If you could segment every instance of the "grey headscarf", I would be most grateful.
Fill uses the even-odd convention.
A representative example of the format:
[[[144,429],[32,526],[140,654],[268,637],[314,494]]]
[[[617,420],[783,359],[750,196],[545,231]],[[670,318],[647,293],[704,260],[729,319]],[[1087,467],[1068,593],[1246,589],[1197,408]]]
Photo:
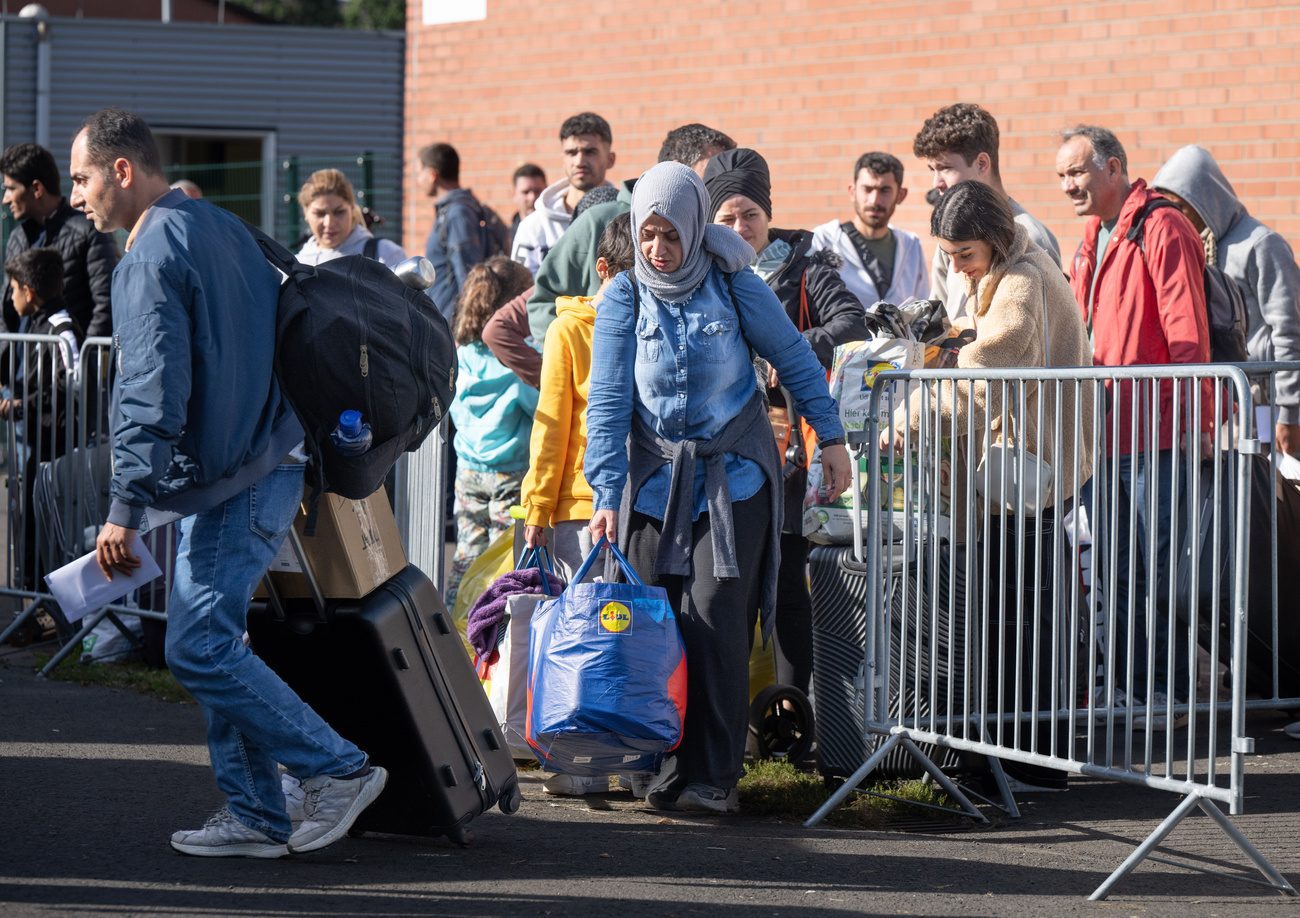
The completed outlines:
[[[635,251],[635,275],[659,300],[675,303],[684,300],[703,282],[715,260],[729,274],[747,267],[753,259],[753,248],[730,227],[708,223],[710,198],[703,182],[691,168],[676,162],[665,162],[655,166],[642,175],[633,188],[631,214],[633,236],[637,243]],[[683,262],[673,273],[663,273],[653,267],[640,249],[639,234],[641,225],[651,214],[657,214],[670,222],[677,231],[683,247]]]

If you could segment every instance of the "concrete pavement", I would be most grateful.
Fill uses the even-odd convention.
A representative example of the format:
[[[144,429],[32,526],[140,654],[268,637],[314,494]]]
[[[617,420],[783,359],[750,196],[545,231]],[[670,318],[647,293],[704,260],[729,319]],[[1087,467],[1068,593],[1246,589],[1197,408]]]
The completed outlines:
[[[805,916],[847,914],[1232,916],[1300,914],[1300,901],[1254,886],[1149,862],[1124,881],[1108,902],[1089,903],[1086,897],[1178,803],[1171,794],[1096,780],[1076,779],[1067,793],[1022,797],[1023,819],[993,827],[921,834],[826,829],[755,818],[704,820],[645,812],[627,794],[558,800],[540,794],[540,772],[525,774],[523,808],[510,818],[493,811],[476,821],[477,845],[466,850],[438,840],[369,837],[344,840],[324,851],[277,861],[189,858],[175,854],[166,843],[173,830],[198,826],[221,803],[208,766],[202,717],[195,706],[168,704],[123,690],[38,679],[30,652],[0,648],[0,787],[5,792],[0,839],[0,917],[20,916],[454,916]],[[1258,747],[1247,768],[1247,814],[1234,821],[1292,883],[1300,881],[1300,744],[1284,736],[1285,713],[1256,713],[1249,722]],[[1208,819],[1193,815],[1174,833],[1162,853],[1221,870],[1240,871],[1246,861]]]

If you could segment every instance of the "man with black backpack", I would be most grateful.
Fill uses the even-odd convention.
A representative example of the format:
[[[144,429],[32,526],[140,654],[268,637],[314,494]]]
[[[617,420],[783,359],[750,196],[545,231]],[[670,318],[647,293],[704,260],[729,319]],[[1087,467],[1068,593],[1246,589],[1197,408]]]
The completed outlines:
[[[422,148],[418,154],[417,185],[421,193],[435,200],[436,217],[427,240],[426,255],[436,271],[436,279],[428,293],[449,323],[465,279],[470,269],[492,255],[508,253],[509,230],[494,211],[479,202],[469,189],[461,188],[459,181],[460,159],[456,150],[447,143],[435,143]]]
[[[1204,277],[1205,255],[1201,239],[1187,218],[1146,187],[1144,179],[1129,180],[1125,150],[1112,131],[1098,126],[1080,126],[1064,132],[1055,164],[1062,188],[1079,216],[1089,218],[1071,270],[1071,284],[1091,338],[1096,366],[1207,363],[1211,357]],[[1184,519],[1187,475],[1178,476],[1175,494],[1175,428],[1187,410],[1174,411],[1174,384],[1168,380],[1159,385],[1158,443],[1147,450],[1145,432],[1152,428],[1151,407],[1134,398],[1132,381],[1106,385],[1119,423],[1106,418],[1107,457],[1084,490],[1083,504],[1091,508],[1091,489],[1098,489],[1102,519],[1091,521],[1098,543],[1105,532],[1116,532],[1116,583],[1117,632],[1113,646],[1124,647],[1132,611],[1146,609],[1148,595],[1156,602],[1155,633],[1147,635],[1146,614],[1134,614],[1133,686],[1146,695],[1148,640],[1154,644],[1153,728],[1162,729],[1168,694],[1184,702],[1188,693],[1187,634],[1181,629],[1170,630],[1167,607],[1170,542],[1174,513]],[[1202,454],[1208,449],[1214,401],[1206,397],[1197,431],[1180,431],[1180,443],[1200,433]],[[1146,570],[1148,539],[1154,540],[1155,570]],[[1173,672],[1167,671],[1170,639],[1176,640]],[[1126,684],[1120,659],[1115,661],[1117,684]],[[1108,551],[1094,548],[1096,556],[1108,561]],[[1140,704],[1136,699],[1117,699],[1117,703]],[[1130,568],[1135,586],[1129,596]]]
[[[114,394],[112,499],[108,520],[96,541],[99,565],[107,577],[139,568],[137,530],[179,517],[180,540],[168,618],[166,658],[173,675],[194,695],[207,720],[209,751],[218,786],[228,801],[202,828],[174,833],[171,847],[190,855],[274,858],[327,846],[342,837],[387,782],[385,769],[370,766],[366,754],[331,728],[242,642],[250,599],[297,515],[303,491],[303,432],[273,373],[280,277],[236,216],[168,187],[152,133],[142,118],[128,111],[107,108],[89,117],[74,140],[71,155],[72,203],[102,231],[130,230],[126,253],[114,271],[112,287],[117,371]],[[304,821],[294,826],[288,814],[277,764],[304,780]]]
[[[1176,151],[1152,180],[1152,187],[1174,202],[1205,240],[1207,263],[1230,278],[1242,295],[1248,323],[1245,357],[1237,358],[1255,361],[1300,361],[1300,268],[1285,238],[1249,214],[1209,151],[1191,144]],[[1280,373],[1275,380],[1278,415],[1274,432],[1279,450],[1300,456],[1300,374]],[[1255,395],[1266,403],[1270,393],[1262,390]]]

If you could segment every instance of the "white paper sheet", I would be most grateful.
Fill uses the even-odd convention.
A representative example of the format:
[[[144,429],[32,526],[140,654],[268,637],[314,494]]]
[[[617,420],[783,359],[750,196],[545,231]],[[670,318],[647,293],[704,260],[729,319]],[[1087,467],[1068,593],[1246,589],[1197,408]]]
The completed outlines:
[[[131,577],[116,571],[112,580],[108,580],[100,569],[94,551],[45,576],[46,582],[69,622],[78,621],[87,614],[115,601],[161,575],[161,570],[137,533],[132,544],[132,551],[143,563]]]

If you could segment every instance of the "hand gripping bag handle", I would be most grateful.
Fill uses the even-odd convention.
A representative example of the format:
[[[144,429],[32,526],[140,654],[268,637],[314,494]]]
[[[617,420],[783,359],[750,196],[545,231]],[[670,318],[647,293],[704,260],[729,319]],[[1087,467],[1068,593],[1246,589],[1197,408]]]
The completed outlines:
[[[537,546],[526,548],[521,554],[519,562],[515,569],[520,570],[533,566],[542,571],[554,574],[554,568],[547,547]]]
[[[625,557],[616,546],[609,542],[606,536],[602,535],[601,539],[595,545],[571,580],[570,585],[581,583],[591,568],[602,549],[607,547],[613,555],[631,584],[639,586],[644,585]]]

